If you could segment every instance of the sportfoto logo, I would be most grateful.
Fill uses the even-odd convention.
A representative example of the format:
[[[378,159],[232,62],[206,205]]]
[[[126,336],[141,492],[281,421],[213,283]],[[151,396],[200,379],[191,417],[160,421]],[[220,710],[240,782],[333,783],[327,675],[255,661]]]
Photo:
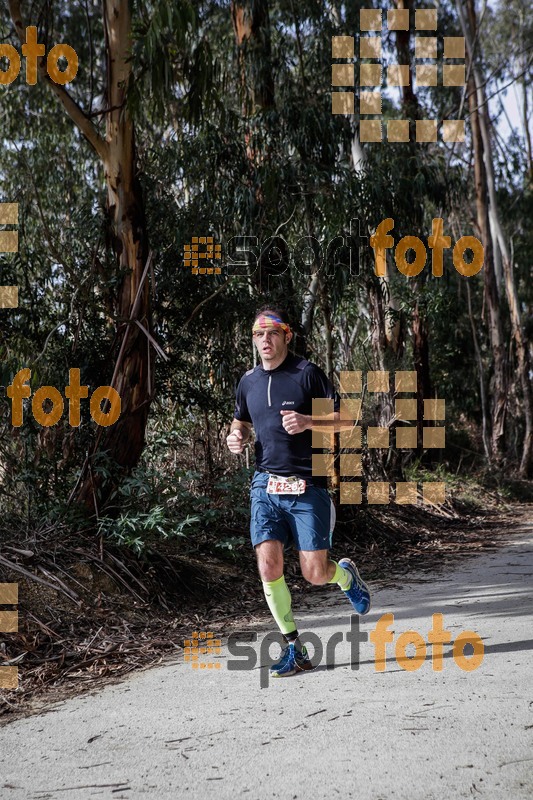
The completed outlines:
[[[311,236],[301,236],[291,248],[281,235],[270,236],[261,243],[256,236],[236,236],[229,239],[224,256],[221,243],[214,243],[213,237],[193,237],[192,244],[184,244],[183,259],[184,268],[191,268],[192,274],[221,274],[221,268],[217,265],[225,261],[227,275],[249,276],[261,267],[268,268],[269,275],[276,277],[283,274],[291,266],[302,275],[309,276],[318,264],[326,275],[333,275],[338,268],[348,268],[351,275],[360,275],[360,257],[363,253],[363,247],[369,248],[374,262],[374,272],[380,278],[387,274],[386,250],[391,250],[398,272],[409,278],[419,275],[425,269],[429,256],[432,276],[442,278],[444,271],[444,251],[451,250],[453,266],[462,277],[471,277],[480,272],[484,263],[484,246],[475,236],[463,236],[452,246],[451,237],[444,234],[444,223],[442,218],[433,218],[431,232],[425,241],[416,236],[410,235],[395,239],[391,234],[394,230],[394,219],[388,218],[381,221],[370,237],[362,232],[369,229],[357,218],[352,218],[349,223],[349,233],[333,237],[328,243]]]
[[[354,614],[350,616],[350,630],[345,636],[350,645],[350,664],[352,670],[360,670],[360,644],[370,641],[374,648],[374,666],[376,672],[385,672],[392,652],[387,646],[394,644],[394,658],[398,666],[405,671],[412,672],[421,668],[426,660],[428,648],[424,637],[415,630],[404,631],[394,642],[394,614],[389,612],[382,615],[371,632],[360,631],[359,616]],[[466,630],[457,635],[452,647],[452,657],[457,667],[466,672],[474,671],[482,664],[484,656],[484,645],[480,636],[474,631]],[[258,654],[255,648],[246,642],[257,642],[257,632],[235,632],[228,637],[227,647],[230,655],[238,657],[227,661],[228,670],[250,670],[257,667]],[[452,634],[444,628],[443,613],[433,613],[432,626],[427,635],[427,642],[431,649],[431,665],[434,672],[441,672],[444,667],[444,645],[451,644]],[[284,647],[286,643],[279,632],[272,632],[264,637],[259,648],[259,667],[265,667],[272,661],[271,646],[274,642]],[[317,667],[323,663],[324,648],[319,637],[310,631],[299,634],[300,642],[307,647],[311,645],[313,651],[310,655],[313,665]],[[325,669],[334,669],[336,646],[344,640],[344,633],[336,632],[327,640],[325,648]],[[265,689],[269,683],[268,669],[260,669],[260,686]],[[473,651],[467,656],[464,651],[468,645]]]
[[[340,450],[339,463],[341,504],[362,504],[364,487],[366,494],[366,503],[374,505],[391,503],[390,495],[393,488],[394,503],[416,505],[419,498],[417,483],[412,481],[396,482],[394,487],[386,481],[367,481],[365,488],[361,479],[363,475],[362,452],[364,431],[367,449],[390,449],[393,435],[397,450],[414,450],[421,445],[423,449],[445,449],[445,425],[436,424],[445,420],[445,400],[440,398],[423,398],[423,422],[421,443],[418,439],[417,371],[398,371],[394,373],[394,413],[388,427],[368,426],[364,430],[361,424],[363,396],[372,400],[377,394],[388,395],[391,391],[391,379],[389,371],[368,371],[363,387],[363,372],[357,370],[340,372],[340,421],[347,425],[340,433]],[[314,426],[312,430],[312,475],[333,477],[335,472],[334,433],[327,429],[334,415],[334,400],[327,398],[312,398],[312,415]],[[435,506],[445,503],[445,483],[441,481],[423,481],[421,495],[424,503]]]
[[[17,230],[0,230],[0,253],[17,253],[19,249],[19,235]],[[18,212],[19,208],[18,203],[0,203],[0,226],[18,226],[19,218]],[[18,308],[18,286],[0,286],[0,308]]]
[[[0,689],[18,689],[18,668],[4,658],[4,665],[0,666]],[[9,634],[18,632],[18,610],[9,608],[9,610],[0,610],[0,632]],[[18,583],[0,583],[0,605],[14,606],[18,605]],[[19,659],[13,659],[14,662]]]
[[[221,245],[214,242],[214,237],[204,236],[193,236],[190,243],[184,245],[183,257],[184,261],[184,266],[191,269],[191,274],[221,274],[221,267],[212,263],[217,262],[221,259]]]
[[[78,57],[76,52],[71,46],[64,44],[57,44],[49,51],[46,61],[46,70],[49,78],[57,84],[64,85],[72,81],[76,76],[78,69]],[[26,61],[26,84],[33,85],[37,84],[38,60],[46,55],[46,49],[44,44],[38,43],[37,38],[37,27],[30,26],[26,28],[26,41],[22,46],[22,54]],[[10,44],[0,44],[0,64],[7,62],[7,68],[0,66],[0,85],[8,85],[14,82],[19,75],[21,68],[21,58],[17,50]],[[66,65],[64,69],[59,68],[60,58]]]
[[[44,427],[49,427],[58,423],[63,416],[64,400],[58,389],[52,386],[43,386],[35,391],[31,403],[31,407],[35,422]],[[93,420],[98,426],[109,427],[119,419],[121,411],[121,396],[112,386],[100,386],[92,394],[90,400],[90,413]],[[11,424],[15,427],[21,427],[23,423],[24,407],[23,400],[31,398],[32,390],[27,383],[31,378],[31,369],[23,368],[16,373],[11,384],[7,388],[7,395],[11,400]],[[79,427],[81,423],[80,399],[88,398],[89,391],[88,386],[80,384],[80,368],[69,369],[69,383],[64,389],[65,396],[69,401],[69,424],[73,427]],[[102,410],[102,403],[105,403],[105,410]],[[46,403],[47,409],[43,408]]]
[[[360,9],[360,26],[358,75],[361,88],[359,99],[360,129],[360,142],[382,142],[382,87],[401,87],[410,86],[412,79],[410,64],[389,63],[385,70],[385,81],[382,56],[383,44],[383,9]],[[437,31],[437,10],[428,8],[415,9],[415,79],[417,87],[433,87],[438,85],[438,63],[439,41],[431,32]],[[442,85],[446,87],[465,87],[465,37],[442,37]],[[354,63],[354,36],[333,36],[332,41],[332,58],[344,61],[332,65],[332,87],[354,87],[356,83]],[[355,115],[355,91],[332,92],[332,114]],[[387,142],[410,142],[410,119],[395,119],[387,121]],[[438,119],[422,119],[415,122],[415,142],[436,142],[438,135]],[[465,120],[445,119],[442,123],[442,141],[447,142],[465,142]],[[387,10],[387,27],[389,31],[406,31],[410,29],[409,9]]]
[[[202,655],[221,655],[221,640],[214,638],[213,632],[199,631],[194,631],[190,639],[184,640],[184,660],[190,662],[193,669],[220,669],[220,662],[200,660]]]

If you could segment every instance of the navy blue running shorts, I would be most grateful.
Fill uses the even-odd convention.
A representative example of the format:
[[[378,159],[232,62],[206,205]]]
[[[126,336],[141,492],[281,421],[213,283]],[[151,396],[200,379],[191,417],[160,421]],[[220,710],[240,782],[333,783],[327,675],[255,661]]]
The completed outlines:
[[[297,550],[311,551],[325,549],[329,550],[332,546],[332,536],[335,523],[335,507],[326,489],[307,484],[305,492],[300,495],[282,495],[268,494],[266,490],[269,474],[255,471],[250,488],[251,508],[250,535],[253,547],[266,540],[278,540],[288,547],[293,542]]]

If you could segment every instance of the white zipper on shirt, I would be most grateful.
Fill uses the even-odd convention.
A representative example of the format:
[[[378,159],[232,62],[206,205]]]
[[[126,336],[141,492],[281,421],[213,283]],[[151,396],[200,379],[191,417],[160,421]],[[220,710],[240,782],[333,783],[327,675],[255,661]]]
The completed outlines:
[[[268,401],[268,405],[270,408],[272,404],[271,401],[271,392],[270,394],[271,386],[271,380],[272,376],[270,374],[269,376],[267,392]]]

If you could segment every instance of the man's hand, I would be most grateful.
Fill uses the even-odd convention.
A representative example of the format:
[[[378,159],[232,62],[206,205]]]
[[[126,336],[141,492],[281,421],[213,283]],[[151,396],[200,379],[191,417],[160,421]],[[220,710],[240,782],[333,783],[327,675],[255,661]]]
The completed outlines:
[[[235,429],[233,432],[228,435],[226,440],[228,448],[232,453],[239,454],[243,451],[245,444],[242,433],[239,429]]]
[[[282,416],[282,425],[287,432],[292,435],[300,433],[312,427],[312,418],[308,415],[304,415],[294,411],[282,410],[280,412]]]
[[[227,445],[230,451],[235,454],[242,454],[245,445],[250,438],[252,428],[252,424],[240,420],[234,419],[231,424],[230,432],[226,439]]]

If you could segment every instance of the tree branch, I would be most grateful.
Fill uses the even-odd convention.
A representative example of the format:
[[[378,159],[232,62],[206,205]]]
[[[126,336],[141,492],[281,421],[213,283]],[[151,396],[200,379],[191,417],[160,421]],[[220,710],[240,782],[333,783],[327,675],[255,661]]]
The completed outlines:
[[[62,85],[55,83],[48,75],[43,58],[38,58],[38,65],[39,74],[55,94],[74,123],[103,161],[107,158],[108,147],[106,142],[98,133],[93,124],[79,105]],[[11,18],[21,43],[26,41],[25,31],[20,4],[20,0],[8,0]]]

